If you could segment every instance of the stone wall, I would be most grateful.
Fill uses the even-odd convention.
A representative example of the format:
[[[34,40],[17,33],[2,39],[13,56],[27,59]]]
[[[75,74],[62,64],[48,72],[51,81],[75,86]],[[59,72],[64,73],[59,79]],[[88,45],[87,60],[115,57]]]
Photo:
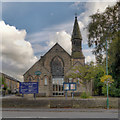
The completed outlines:
[[[34,98],[28,99],[24,98],[21,98],[17,99],[3,99],[2,102],[2,107],[6,107],[7,109],[7,107],[18,108],[22,107],[27,108],[106,108],[106,99],[81,99],[77,100],[69,99],[68,100],[62,99],[37,99],[35,100]],[[118,106],[118,99],[110,99],[109,102],[109,107],[112,108],[116,108],[117,110]]]
[[[46,94],[46,96],[50,96],[51,94],[51,85],[52,87],[51,79],[51,75],[42,65],[42,59],[40,60],[33,65],[24,75],[24,82],[30,82],[29,79],[30,78],[31,78],[31,82],[37,82],[38,77],[39,79],[39,93],[42,94]],[[39,76],[35,75],[35,71],[40,71],[41,73],[41,75]],[[45,77],[47,77],[47,85],[45,85]]]
[[[52,77],[53,75],[51,69],[51,62],[55,57],[59,57],[63,64],[64,69],[64,73],[60,76],[64,77],[64,82],[67,82],[68,80],[66,76],[71,72],[72,68],[73,68],[78,65],[84,65],[84,59],[79,59],[81,60],[77,59],[73,60],[69,54],[57,43],[45,54],[45,55],[41,57],[41,59],[34,64],[24,75],[24,82],[33,82],[37,82],[38,77],[35,75],[35,71],[40,71],[41,73],[41,75],[39,77],[39,95],[37,96],[44,96],[42,95],[50,96],[54,96],[52,95],[53,93]],[[85,87],[82,85],[77,84],[77,91],[76,91],[77,93],[81,92],[86,91]],[[91,83],[89,83],[86,85],[88,89],[87,92],[90,92],[88,93],[92,94],[92,87]],[[45,77],[47,77],[48,83],[49,84],[45,85]],[[73,63],[72,62],[76,62],[73,66]],[[71,95],[71,92],[69,92],[69,95]],[[77,83],[77,79],[76,81],[73,81]],[[60,72],[59,70],[58,74]],[[55,74],[55,71],[54,72]],[[30,80],[31,78],[31,81]]]
[[[35,75],[35,71],[40,71],[41,73],[41,75],[39,77],[39,95],[37,96],[41,96],[42,95],[43,97],[43,94],[47,96],[52,96],[53,85],[52,84],[51,66],[51,62],[52,60],[55,56],[59,56],[63,61],[64,65],[64,73],[70,68],[71,64],[71,59],[70,55],[66,52],[64,50],[60,45],[57,44],[51,48],[45,55],[41,57],[41,59],[34,64],[24,75],[24,82],[30,82],[29,79],[30,77],[32,83],[33,82],[37,82],[37,76]],[[46,75],[48,79],[48,83],[46,86],[45,83],[44,79]]]
[[[16,79],[3,73],[1,73],[1,75],[4,79],[8,89],[13,93],[18,89],[19,89],[19,81]],[[8,92],[7,90],[6,92]]]
[[[51,72],[51,66],[50,66],[52,59],[56,56],[58,56],[63,60],[64,64],[64,74],[67,72],[71,65],[71,58],[69,54],[58,44],[56,44],[56,45],[52,47],[52,48],[49,52],[45,54],[43,58],[44,58],[44,67],[47,68],[48,71]]]

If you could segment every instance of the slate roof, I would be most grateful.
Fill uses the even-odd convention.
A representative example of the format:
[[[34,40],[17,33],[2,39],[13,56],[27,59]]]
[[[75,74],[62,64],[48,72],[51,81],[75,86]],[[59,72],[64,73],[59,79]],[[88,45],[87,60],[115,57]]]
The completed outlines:
[[[6,78],[16,82],[20,82],[20,81],[4,73],[0,73],[0,76],[4,76]]]
[[[82,39],[81,32],[80,31],[77,19],[77,15],[75,18],[74,26],[73,27],[72,40],[77,39],[83,40]]]

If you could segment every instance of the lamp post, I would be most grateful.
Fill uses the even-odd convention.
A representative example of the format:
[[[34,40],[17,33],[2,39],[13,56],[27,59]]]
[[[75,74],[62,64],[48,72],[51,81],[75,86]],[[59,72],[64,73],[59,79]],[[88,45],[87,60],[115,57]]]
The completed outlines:
[[[106,75],[108,75],[108,56],[107,43],[107,38],[106,40]],[[107,78],[107,109],[109,109],[109,93],[108,88],[109,90],[108,86],[109,88],[108,83],[109,82]]]

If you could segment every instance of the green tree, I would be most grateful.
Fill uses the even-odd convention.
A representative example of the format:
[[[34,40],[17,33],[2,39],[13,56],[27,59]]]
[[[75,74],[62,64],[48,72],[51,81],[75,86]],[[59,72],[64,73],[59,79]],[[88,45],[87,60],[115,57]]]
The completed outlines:
[[[7,88],[7,86],[5,82],[5,78],[2,76],[0,76],[0,81],[1,85],[4,85],[3,89],[6,90]]]
[[[95,73],[95,69],[93,68],[95,68],[93,64],[94,63],[90,63],[90,64],[84,66],[80,65],[74,67],[67,77],[70,78],[76,79],[79,78],[79,81],[77,82],[79,82],[85,86],[86,88],[86,92],[87,90],[87,83],[88,83],[92,80],[94,79]]]
[[[120,89],[120,30],[117,35],[116,33],[116,36],[114,40],[113,39],[112,44],[110,44],[108,53],[109,55],[109,60],[108,58],[109,62],[108,61],[109,65],[110,70],[109,68],[110,73],[115,81],[114,84],[116,87],[116,88]]]
[[[103,82],[104,84],[108,84],[106,83],[110,84],[114,82],[114,80],[113,80],[111,75],[105,75],[101,77],[101,82]]]
[[[114,97],[120,97],[120,89],[116,88],[116,84],[115,83],[111,83],[109,86],[109,90],[108,88],[109,92],[109,96]],[[105,83],[102,88],[102,92],[106,97],[107,95],[107,87]]]
[[[112,76],[115,81],[111,86],[115,89],[116,93],[114,92],[115,95],[111,94],[114,96],[120,96],[119,94],[117,94],[120,89],[120,54],[120,44],[119,40],[120,36],[120,30],[119,28],[120,24],[119,19],[120,21],[120,14],[119,16],[120,11],[119,6],[120,8],[120,2],[117,2],[114,6],[110,7],[108,6],[104,12],[103,13],[99,13],[99,11],[96,13],[90,16],[91,20],[91,21],[88,26],[88,46],[90,47],[94,47],[93,53],[96,57],[97,63],[101,63],[105,65],[105,59],[103,59],[103,55],[105,54],[106,50],[106,40],[107,38],[108,46],[108,64],[109,74],[112,75]]]
[[[100,95],[98,96],[103,95],[102,90],[103,85],[104,85],[100,80],[101,77],[105,75],[105,66],[100,64],[97,64],[95,68],[96,69],[95,72],[96,73],[94,79],[94,86],[93,87],[94,95]]]
[[[102,62],[103,54],[106,50],[106,41],[105,41],[107,38],[108,44],[111,44],[114,39],[116,38],[116,34],[117,34],[119,30],[118,27],[120,23],[119,20],[119,8],[120,2],[117,2],[116,5],[115,5],[111,7],[108,6],[105,11],[106,12],[100,13],[99,12],[99,11],[96,13],[90,16],[91,20],[91,21],[88,26],[87,29],[88,27],[88,45],[89,47],[93,47],[94,46],[93,54],[95,54],[97,62],[100,63]]]

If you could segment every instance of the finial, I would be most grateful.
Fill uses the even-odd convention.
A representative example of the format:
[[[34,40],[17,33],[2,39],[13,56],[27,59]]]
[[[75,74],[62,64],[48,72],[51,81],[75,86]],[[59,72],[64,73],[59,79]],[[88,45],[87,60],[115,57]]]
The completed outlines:
[[[77,18],[77,13],[75,13],[75,18]]]

